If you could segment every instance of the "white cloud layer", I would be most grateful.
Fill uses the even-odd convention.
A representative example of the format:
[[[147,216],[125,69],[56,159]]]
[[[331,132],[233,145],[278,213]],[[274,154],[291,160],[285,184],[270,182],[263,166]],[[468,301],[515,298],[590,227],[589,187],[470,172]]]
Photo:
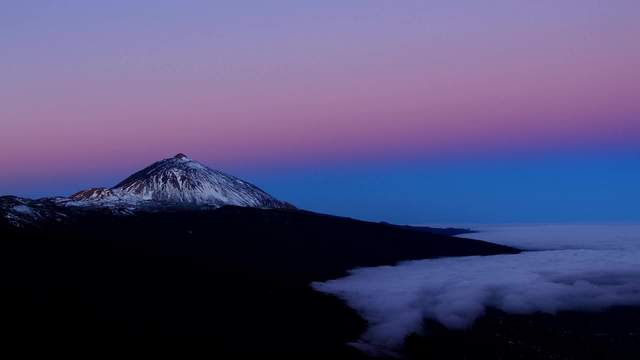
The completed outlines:
[[[527,249],[537,250],[515,255],[480,256],[438,259],[406,262],[397,265],[353,270],[347,277],[313,285],[316,290],[339,296],[368,320],[370,326],[360,341],[361,346],[392,349],[402,344],[405,336],[421,329],[423,318],[433,319],[450,328],[458,329],[468,327],[490,306],[511,313],[524,314],[538,312],[554,313],[563,310],[597,310],[616,305],[640,305],[640,225],[540,225],[524,226],[484,227],[483,232],[466,236]]]

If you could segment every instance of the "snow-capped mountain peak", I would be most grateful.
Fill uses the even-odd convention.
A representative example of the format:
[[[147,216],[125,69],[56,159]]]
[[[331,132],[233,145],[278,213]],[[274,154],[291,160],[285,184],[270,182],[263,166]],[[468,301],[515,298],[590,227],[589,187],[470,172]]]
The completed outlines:
[[[126,215],[141,211],[160,211],[177,208],[215,208],[227,205],[268,209],[279,208],[296,208],[286,202],[278,200],[257,187],[243,180],[210,168],[181,153],[173,157],[159,161],[131,175],[112,188],[92,188],[78,192],[68,197],[53,197],[34,200],[12,196],[0,196],[0,228],[6,224],[17,227],[32,225],[58,223],[85,211]]]
[[[252,184],[217,170],[212,169],[190,158],[183,153],[179,153],[173,157],[159,161],[135,173],[110,189],[102,188],[95,188],[79,192],[71,196],[71,204],[84,205],[95,205],[130,204],[135,205],[156,203],[183,206],[192,206],[203,205],[216,207],[226,205],[231,205],[264,208],[290,208],[290,204],[278,200]]]

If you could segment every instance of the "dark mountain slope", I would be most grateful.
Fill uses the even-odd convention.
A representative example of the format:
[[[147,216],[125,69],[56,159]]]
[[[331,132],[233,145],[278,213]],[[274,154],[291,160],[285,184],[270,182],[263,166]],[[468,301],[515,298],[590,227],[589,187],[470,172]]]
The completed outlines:
[[[267,210],[237,207],[223,207],[215,210],[180,210],[121,216],[97,212],[83,212],[61,223],[46,223],[36,227],[0,227],[0,271],[5,274],[0,285],[0,330],[5,341],[52,342],[73,347],[80,343],[106,345],[112,350],[132,341],[147,344],[150,352],[164,353],[168,346],[189,344],[182,350],[204,351],[205,356],[236,352],[331,354],[342,357],[362,356],[343,344],[357,338],[364,327],[363,321],[336,299],[311,291],[309,283],[337,277],[354,267],[391,264],[402,260],[461,255],[484,255],[515,252],[512,248],[386,225],[286,209]]]

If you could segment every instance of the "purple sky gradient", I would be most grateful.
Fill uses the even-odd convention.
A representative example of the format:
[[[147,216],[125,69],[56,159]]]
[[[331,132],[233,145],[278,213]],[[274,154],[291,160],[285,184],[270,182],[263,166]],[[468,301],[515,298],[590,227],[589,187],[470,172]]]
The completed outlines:
[[[47,181],[33,181],[34,175],[78,186],[82,182],[67,180],[77,177],[108,181],[155,160],[183,152],[210,165],[249,174],[359,164],[378,161],[389,164],[406,159],[456,159],[521,153],[527,156],[554,151],[589,154],[595,152],[638,151],[640,138],[640,2],[623,0],[503,1],[324,1],[320,2],[280,1],[119,1],[96,3],[81,1],[3,2],[0,9],[0,78],[0,154],[0,193],[38,194],[47,189]]]

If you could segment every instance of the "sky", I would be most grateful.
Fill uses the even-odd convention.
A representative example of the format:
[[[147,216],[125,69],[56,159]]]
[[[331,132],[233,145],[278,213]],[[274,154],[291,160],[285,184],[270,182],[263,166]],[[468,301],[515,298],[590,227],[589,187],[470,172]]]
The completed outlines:
[[[640,3],[634,0],[525,0],[323,1],[171,1],[155,0],[94,2],[61,0],[32,2],[6,0],[0,6],[0,193],[32,197],[65,195],[90,186],[110,186],[149,163],[182,152],[203,163],[252,181],[272,194],[307,209],[371,220],[408,223],[467,222],[631,222],[640,220],[640,100]]]

